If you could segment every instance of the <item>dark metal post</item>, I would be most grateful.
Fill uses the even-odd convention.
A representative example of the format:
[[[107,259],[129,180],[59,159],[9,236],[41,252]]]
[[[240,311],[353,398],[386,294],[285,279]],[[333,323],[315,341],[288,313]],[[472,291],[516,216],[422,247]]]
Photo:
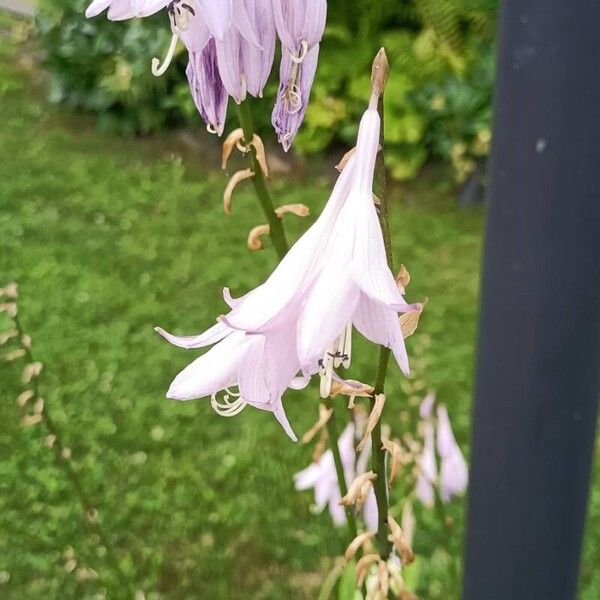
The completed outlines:
[[[463,599],[468,600],[569,600],[575,596],[600,390],[600,2],[593,0],[506,0],[501,10],[500,40],[482,299],[472,453],[473,457]]]

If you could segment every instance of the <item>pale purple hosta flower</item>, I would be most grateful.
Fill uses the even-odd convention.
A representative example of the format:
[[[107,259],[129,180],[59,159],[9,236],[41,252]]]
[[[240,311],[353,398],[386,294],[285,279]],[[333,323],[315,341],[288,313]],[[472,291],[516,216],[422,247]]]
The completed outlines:
[[[314,488],[316,510],[319,512],[328,507],[332,519],[337,526],[345,525],[346,517],[344,507],[340,504],[341,496],[332,450],[326,450],[318,461],[313,463],[303,470],[294,475],[295,488],[298,492]],[[350,486],[355,477],[365,472],[370,453],[370,447],[365,447],[357,459],[355,451],[355,425],[351,422],[346,427],[338,440],[338,446],[343,467],[346,486]],[[372,487],[362,508],[362,515],[368,528],[377,529],[377,507],[374,492]]]
[[[201,52],[190,52],[189,61],[186,72],[192,96],[196,106],[209,131],[221,135],[224,129],[228,100],[228,94],[221,80],[216,55],[215,40],[210,40]]]
[[[442,405],[437,407],[437,449],[441,460],[440,473],[440,495],[443,502],[449,502],[453,496],[459,495],[465,492],[468,482],[468,468],[462,452],[455,439],[446,407]]]
[[[408,361],[397,313],[414,310],[416,306],[405,303],[387,263],[384,243],[372,195],[373,174],[376,155],[378,150],[380,121],[377,111],[372,106],[363,115],[359,130],[356,151],[341,173],[328,203],[318,219],[290,250],[266,282],[232,304],[232,311],[221,319],[233,328],[253,332],[267,332],[284,320],[297,322],[298,357],[304,373],[314,372],[319,365],[330,386],[332,368],[350,360],[340,348],[349,345],[348,325],[352,324],[370,341],[391,348],[402,370],[408,373]]]
[[[422,423],[424,442],[422,452],[417,461],[418,473],[415,491],[417,497],[423,505],[432,508],[435,503],[435,494],[434,485],[437,479],[437,467],[435,455],[435,432],[433,422],[429,420]]]
[[[327,506],[332,519],[337,526],[345,525],[346,521],[346,516],[344,508],[340,503],[341,495],[332,451],[330,449],[323,453],[319,460],[294,475],[295,488],[298,492],[314,488],[316,510],[320,512]],[[354,444],[354,426],[351,422],[344,430],[337,442],[344,470],[346,485],[350,485],[354,477],[354,463],[355,459]]]
[[[425,397],[421,403],[419,408],[419,412],[420,416],[423,420],[432,418],[433,414],[433,408],[435,401],[435,393],[430,391]]]
[[[222,416],[230,417],[239,414],[247,405],[272,412],[289,436],[296,442],[296,437],[285,414],[281,397],[299,369],[295,351],[295,337],[289,325],[263,335],[231,330],[220,322],[201,335],[185,337],[172,335],[159,328],[155,329],[169,342],[177,346],[189,349],[213,346],[210,350],[194,361],[175,377],[167,393],[168,399],[189,400],[210,396],[213,409]],[[237,392],[231,389],[237,387]],[[219,399],[221,393],[224,399]]]
[[[311,89],[316,70],[319,50],[319,43],[323,35],[326,20],[327,6],[326,0],[273,0],[273,11],[278,34],[282,45],[282,59],[280,69],[280,84],[276,103],[272,116],[272,123],[284,150],[288,150],[303,120],[308,104]]]

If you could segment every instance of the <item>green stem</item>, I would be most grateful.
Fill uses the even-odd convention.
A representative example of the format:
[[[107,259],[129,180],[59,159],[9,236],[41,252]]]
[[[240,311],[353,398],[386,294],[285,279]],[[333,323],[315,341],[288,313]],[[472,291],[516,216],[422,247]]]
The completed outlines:
[[[372,433],[372,469],[378,475],[374,483],[374,488],[378,509],[378,530],[377,537],[382,559],[387,559],[391,551],[392,546],[388,538],[388,503],[389,505],[385,451],[382,447],[381,430],[381,421],[377,423]],[[379,97],[378,110],[381,118],[380,143],[381,148],[378,154],[375,169],[375,192],[379,199],[378,215],[384,241],[388,263],[392,270],[393,264],[388,216],[387,186],[383,145],[384,139],[384,123],[383,98]],[[384,393],[386,375],[391,349],[380,346],[377,372],[374,385],[374,395],[371,401],[371,408],[374,407],[376,395]]]
[[[238,118],[244,134],[244,144],[251,149],[248,155],[251,168],[254,174],[253,181],[257,196],[267,219],[270,229],[270,235],[274,247],[280,260],[284,257],[289,248],[285,233],[281,219],[277,217],[266,183],[264,174],[257,160],[256,153],[256,149],[251,144],[254,134],[254,128],[248,102],[244,101],[237,105]]]
[[[343,465],[338,445],[339,435],[336,419],[334,404],[330,397],[325,401],[325,405],[332,410],[331,416],[327,423],[327,429],[329,437],[331,451],[332,451],[340,492],[342,497],[346,495],[348,491]],[[352,506],[344,506],[349,530],[352,540],[357,536],[357,529],[356,520]]]
[[[96,512],[94,506],[69,458],[65,454],[66,447],[62,441],[59,430],[54,421],[45,401],[41,415],[47,430],[53,437],[54,441],[52,446],[57,464],[62,468],[71,484],[84,513],[84,519],[88,526],[98,537],[106,550],[107,560],[114,571],[121,586],[128,592],[130,597],[133,598],[134,592],[128,579],[121,568],[114,549],[107,534],[97,521],[98,516],[93,514]],[[20,340],[24,338],[24,332],[18,316],[14,315],[13,321]],[[32,383],[34,398],[40,398],[39,385],[39,376],[33,378]],[[29,346],[24,348],[26,361],[30,364],[36,362]]]

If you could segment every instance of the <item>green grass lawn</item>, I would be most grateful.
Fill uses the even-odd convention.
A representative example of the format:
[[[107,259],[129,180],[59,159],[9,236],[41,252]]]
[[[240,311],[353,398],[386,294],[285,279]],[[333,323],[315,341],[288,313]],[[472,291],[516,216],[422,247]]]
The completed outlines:
[[[0,284],[15,280],[21,285],[20,314],[39,360],[44,361],[43,394],[72,452],[74,464],[96,503],[103,523],[134,586],[153,599],[316,598],[318,587],[343,545],[344,533],[333,528],[327,514],[310,514],[311,494],[293,492],[292,475],[310,462],[312,448],[292,444],[269,414],[249,409],[233,420],[215,415],[206,400],[180,404],[163,399],[170,380],[194,355],[163,343],[152,330],[156,324],[181,332],[203,331],[225,309],[219,293],[226,284],[238,295],[263,280],[275,263],[272,249],[250,254],[244,247],[248,229],[263,220],[249,186],[239,186],[231,218],[222,213],[220,197],[227,178],[220,172],[202,170],[203,154],[179,156],[168,141],[119,139],[101,135],[83,118],[64,118],[45,103],[12,20],[0,18]],[[482,210],[457,210],[450,185],[430,178],[419,184],[393,189],[391,216],[396,261],[406,263],[412,275],[408,298],[430,298],[419,332],[408,341],[414,373],[408,381],[393,367],[389,377],[386,419],[399,434],[408,428],[417,403],[427,389],[436,389],[439,400],[448,404],[459,441],[468,455],[468,445]],[[97,539],[89,534],[65,476],[43,444],[43,426],[22,428],[14,401],[20,389],[18,365],[0,363],[0,593],[2,599],[124,598]],[[417,509],[418,531],[415,546],[420,557],[414,575],[422,599],[457,599],[463,528],[463,501],[448,506],[445,525],[437,515]],[[278,203],[305,202],[317,215],[327,198],[335,158],[327,158],[326,175],[295,176],[292,185],[279,175],[271,187]],[[314,383],[308,392],[287,394],[285,408],[298,434],[310,426],[317,415],[317,393]],[[598,598],[600,552],[589,535],[584,564],[584,600]],[[377,359],[374,350],[359,342],[352,376],[372,380]],[[79,563],[98,571],[99,579],[82,583],[65,570],[65,552],[72,548]],[[593,532],[600,529],[600,493],[594,494],[592,509]],[[296,238],[307,224],[290,218],[289,237]],[[207,163],[215,165],[217,148],[209,145]]]

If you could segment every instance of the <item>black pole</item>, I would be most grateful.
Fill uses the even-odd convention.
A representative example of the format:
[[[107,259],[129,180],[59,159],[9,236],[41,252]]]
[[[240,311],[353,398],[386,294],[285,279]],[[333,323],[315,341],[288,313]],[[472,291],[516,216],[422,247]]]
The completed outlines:
[[[600,389],[600,3],[596,0],[506,0],[501,9],[500,40],[484,266],[472,453],[473,457],[463,599],[468,600],[567,600],[575,597]]]

